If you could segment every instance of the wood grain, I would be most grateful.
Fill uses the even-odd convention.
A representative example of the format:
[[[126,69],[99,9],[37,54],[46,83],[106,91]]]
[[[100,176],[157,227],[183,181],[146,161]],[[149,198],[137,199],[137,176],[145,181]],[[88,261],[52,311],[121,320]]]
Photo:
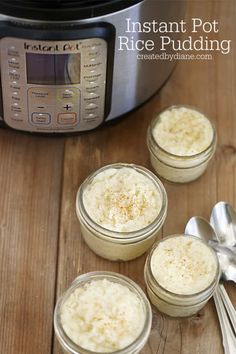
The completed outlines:
[[[175,104],[189,104],[197,107],[206,113],[215,123],[218,133],[218,148],[216,154],[207,171],[199,180],[185,185],[176,185],[164,182],[168,194],[169,204],[167,219],[162,232],[162,236],[182,232],[188,219],[193,215],[201,215],[208,218],[212,207],[218,200],[226,200],[236,207],[236,116],[235,97],[236,93],[235,50],[233,46],[229,56],[214,52],[212,60],[180,61],[170,79],[160,93],[142,107],[118,123],[83,135],[56,139],[31,136],[8,131],[0,131],[0,280],[0,353],[9,354],[63,354],[52,330],[52,320],[55,301],[77,275],[94,270],[109,270],[121,273],[130,277],[144,289],[143,269],[145,256],[131,262],[110,262],[95,255],[84,243],[75,211],[75,200],[78,187],[89,173],[106,164],[116,162],[135,162],[151,169],[146,143],[146,131],[153,114],[167,106]],[[213,301],[210,301],[198,315],[185,319],[171,319],[153,310],[153,323],[151,335],[148,343],[141,354],[222,354],[221,334]],[[187,8],[186,18],[198,17],[208,20],[219,19],[222,27],[217,39],[232,38],[232,43],[236,43],[236,8],[234,0],[207,1],[189,0]],[[232,300],[236,306],[236,296],[235,285],[226,284]]]
[[[0,281],[1,286],[0,295],[0,353],[10,354],[43,353],[50,353],[51,349],[52,327],[57,251],[59,210],[60,202],[61,175],[63,144],[63,140],[33,137],[1,130],[0,135],[0,183],[1,187],[0,200]]]

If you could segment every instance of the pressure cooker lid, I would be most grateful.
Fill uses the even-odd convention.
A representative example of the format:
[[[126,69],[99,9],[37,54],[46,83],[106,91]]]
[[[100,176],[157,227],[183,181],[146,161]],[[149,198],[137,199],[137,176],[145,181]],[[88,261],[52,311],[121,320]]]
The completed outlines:
[[[78,20],[96,17],[119,11],[123,9],[128,8],[144,0],[1,0],[0,10],[1,14],[24,19],[29,19],[49,21],[63,21]]]

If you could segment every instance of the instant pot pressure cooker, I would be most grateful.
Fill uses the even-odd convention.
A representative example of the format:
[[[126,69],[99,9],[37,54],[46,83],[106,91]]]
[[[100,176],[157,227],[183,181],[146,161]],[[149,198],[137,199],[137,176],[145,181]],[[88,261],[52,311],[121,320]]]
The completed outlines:
[[[183,1],[157,0],[100,0],[0,0],[0,41],[1,53],[0,58],[1,80],[0,125],[23,131],[51,133],[64,133],[91,130],[132,110],[141,104],[155,93],[170,75],[174,65],[173,61],[153,59],[138,59],[138,54],[150,54],[148,49],[131,48],[131,45],[120,48],[120,38],[125,36],[130,43],[135,43],[140,40],[146,41],[151,39],[158,44],[158,33],[127,30],[127,21],[142,23],[146,21],[180,21],[183,17]]]

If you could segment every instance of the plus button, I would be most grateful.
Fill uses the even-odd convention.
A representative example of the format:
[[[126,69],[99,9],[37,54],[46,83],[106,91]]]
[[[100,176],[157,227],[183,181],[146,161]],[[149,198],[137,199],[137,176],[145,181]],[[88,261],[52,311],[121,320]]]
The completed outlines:
[[[68,104],[64,105],[63,108],[67,110],[67,111],[71,109],[72,107],[72,105]]]

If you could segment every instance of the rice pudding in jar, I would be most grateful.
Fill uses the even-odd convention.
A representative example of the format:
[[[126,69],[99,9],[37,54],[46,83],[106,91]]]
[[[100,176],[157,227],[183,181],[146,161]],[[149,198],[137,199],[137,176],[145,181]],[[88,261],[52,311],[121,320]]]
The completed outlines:
[[[57,338],[65,352],[70,354],[109,353],[130,354],[139,353],[146,343],[151,329],[152,317],[151,307],[147,298],[139,286],[130,279],[119,274],[111,272],[94,272],[81,275],[77,277],[67,291],[61,296],[57,302],[54,314],[54,326]]]
[[[155,175],[144,167],[132,164],[117,163],[105,166],[93,173],[83,182],[78,191],[76,201],[76,210],[84,240],[94,252],[104,258],[112,260],[130,260],[138,257],[147,251],[155,241],[159,231],[163,224],[166,217],[167,207],[167,196],[163,185]]]
[[[194,180],[201,176],[205,171],[210,160],[213,156],[216,148],[217,138],[215,127],[205,115],[194,108],[186,106],[172,106],[158,114],[152,121],[148,128],[147,139],[147,143],[149,150],[151,163],[157,174],[169,181],[180,183],[189,182]]]
[[[197,237],[186,235],[174,235],[163,239],[155,244],[152,249],[147,258],[144,272],[148,295],[150,300],[159,311],[173,317],[184,317],[196,314],[207,302],[213,294],[218,284],[220,276],[220,269],[217,256],[211,247]]]

